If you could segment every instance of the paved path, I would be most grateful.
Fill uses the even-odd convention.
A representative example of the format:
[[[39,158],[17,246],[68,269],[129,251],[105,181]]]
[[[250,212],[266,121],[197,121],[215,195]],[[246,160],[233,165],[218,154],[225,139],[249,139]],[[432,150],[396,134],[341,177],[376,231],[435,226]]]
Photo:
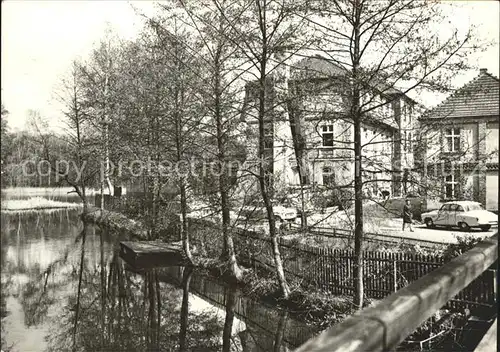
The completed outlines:
[[[399,228],[381,228],[379,232],[385,235],[417,239],[442,243],[457,243],[457,237],[462,237],[468,235],[476,237],[488,237],[493,235],[498,230],[495,228],[485,232],[478,229],[472,229],[468,232],[464,232],[457,229],[436,228],[432,229],[427,228],[425,225],[413,225],[414,232],[410,232],[407,228],[404,232]]]
[[[440,228],[428,229],[425,225],[421,224],[413,226],[415,232],[410,232],[407,228],[403,233],[402,228],[402,219],[391,219],[390,226],[382,227],[368,232],[375,232],[387,236],[402,237],[417,240],[430,241],[438,243],[457,243],[457,237],[463,237],[467,235],[478,237],[488,237],[493,235],[497,232],[498,228],[493,228],[488,231],[483,231],[479,229],[472,229],[468,232],[461,231],[457,228],[450,229],[444,228]],[[267,223],[263,221],[257,224],[253,223],[247,224],[240,224],[236,226],[239,227],[268,234],[269,230]],[[335,226],[321,224],[318,226],[330,228]],[[299,220],[295,222],[298,224]]]

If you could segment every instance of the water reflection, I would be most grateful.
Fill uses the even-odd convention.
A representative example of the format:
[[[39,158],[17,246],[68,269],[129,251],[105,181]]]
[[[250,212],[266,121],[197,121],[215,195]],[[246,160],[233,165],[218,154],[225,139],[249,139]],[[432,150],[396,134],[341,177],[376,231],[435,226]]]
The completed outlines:
[[[73,187],[50,187],[46,188],[40,187],[33,188],[27,187],[18,187],[12,188],[2,189],[0,193],[1,200],[18,199],[27,199],[36,197],[40,197],[56,201],[75,203],[81,203],[81,199],[74,191]],[[94,196],[97,192],[92,189],[87,189],[86,193],[89,203],[94,203]]]
[[[117,243],[120,236],[80,222],[77,211],[63,211],[53,213],[2,214],[1,238],[2,242],[2,297],[9,314],[3,319],[2,349],[13,344],[13,351],[250,351],[289,351],[310,337],[313,331],[300,323],[289,318],[287,313],[276,310],[244,297],[238,290],[187,268],[176,267],[142,270],[131,268],[119,256]]]

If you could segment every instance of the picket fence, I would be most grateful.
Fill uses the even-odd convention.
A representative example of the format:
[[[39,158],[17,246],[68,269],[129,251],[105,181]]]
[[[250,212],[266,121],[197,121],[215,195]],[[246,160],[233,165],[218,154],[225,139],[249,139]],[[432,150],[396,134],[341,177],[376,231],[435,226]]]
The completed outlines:
[[[297,281],[303,286],[338,295],[354,295],[354,251],[334,248],[323,248],[302,244],[292,240],[280,238],[279,245],[285,272],[289,280]],[[445,259],[441,256],[411,253],[400,253],[365,251],[363,271],[365,296],[372,298],[380,299],[415,281],[439,267],[443,265]],[[448,302],[447,307],[457,309],[482,307],[486,308],[495,306],[497,285],[496,264],[481,275],[462,291],[452,300]],[[236,231],[235,244],[240,260],[252,266],[272,270],[274,265],[270,238],[256,236],[255,232],[241,231]]]
[[[293,240],[279,238],[279,245],[285,272],[288,278],[308,287],[339,295],[354,295],[354,251],[306,245]],[[367,297],[380,299],[415,281],[444,264],[444,257],[436,255],[424,255],[413,253],[396,253],[376,251],[364,251],[364,292]],[[457,309],[482,307],[487,309],[496,306],[497,284],[496,262],[463,290],[452,300],[448,302],[447,307]],[[236,228],[234,232],[234,240],[239,260],[253,266],[270,270],[274,269],[274,264],[270,239],[257,232]],[[210,252],[219,252],[222,245],[221,236],[207,236],[207,229],[218,231],[215,224],[207,220],[190,218],[190,226],[198,227],[201,231],[192,233],[193,241],[201,243]],[[331,234],[319,229],[315,235],[342,238],[352,238],[349,230],[333,230]],[[117,197],[108,197],[106,207],[118,210],[124,207],[124,200],[112,199]],[[377,238],[384,235],[373,234],[373,241],[387,242]]]

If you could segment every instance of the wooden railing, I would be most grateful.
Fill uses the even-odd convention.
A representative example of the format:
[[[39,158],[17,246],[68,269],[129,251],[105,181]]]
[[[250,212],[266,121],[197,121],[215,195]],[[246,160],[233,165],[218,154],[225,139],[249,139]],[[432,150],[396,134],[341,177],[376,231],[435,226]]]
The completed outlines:
[[[493,264],[498,259],[498,231],[495,235],[479,243],[475,247],[430,273],[379,302],[376,306],[366,308],[308,341],[296,350],[296,352],[315,351],[313,352],[384,351],[393,350],[408,336],[424,322]]]

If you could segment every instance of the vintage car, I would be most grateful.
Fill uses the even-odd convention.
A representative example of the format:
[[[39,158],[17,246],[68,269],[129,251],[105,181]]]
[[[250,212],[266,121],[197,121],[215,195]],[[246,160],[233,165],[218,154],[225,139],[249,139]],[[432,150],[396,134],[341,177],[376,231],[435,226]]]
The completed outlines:
[[[466,231],[473,227],[483,229],[481,230],[486,231],[493,227],[498,226],[498,216],[491,212],[485,210],[480,203],[469,201],[454,201],[443,204],[440,209],[425,213],[422,214],[422,219],[429,229],[436,226],[444,226],[449,227],[458,226],[461,230]]]

